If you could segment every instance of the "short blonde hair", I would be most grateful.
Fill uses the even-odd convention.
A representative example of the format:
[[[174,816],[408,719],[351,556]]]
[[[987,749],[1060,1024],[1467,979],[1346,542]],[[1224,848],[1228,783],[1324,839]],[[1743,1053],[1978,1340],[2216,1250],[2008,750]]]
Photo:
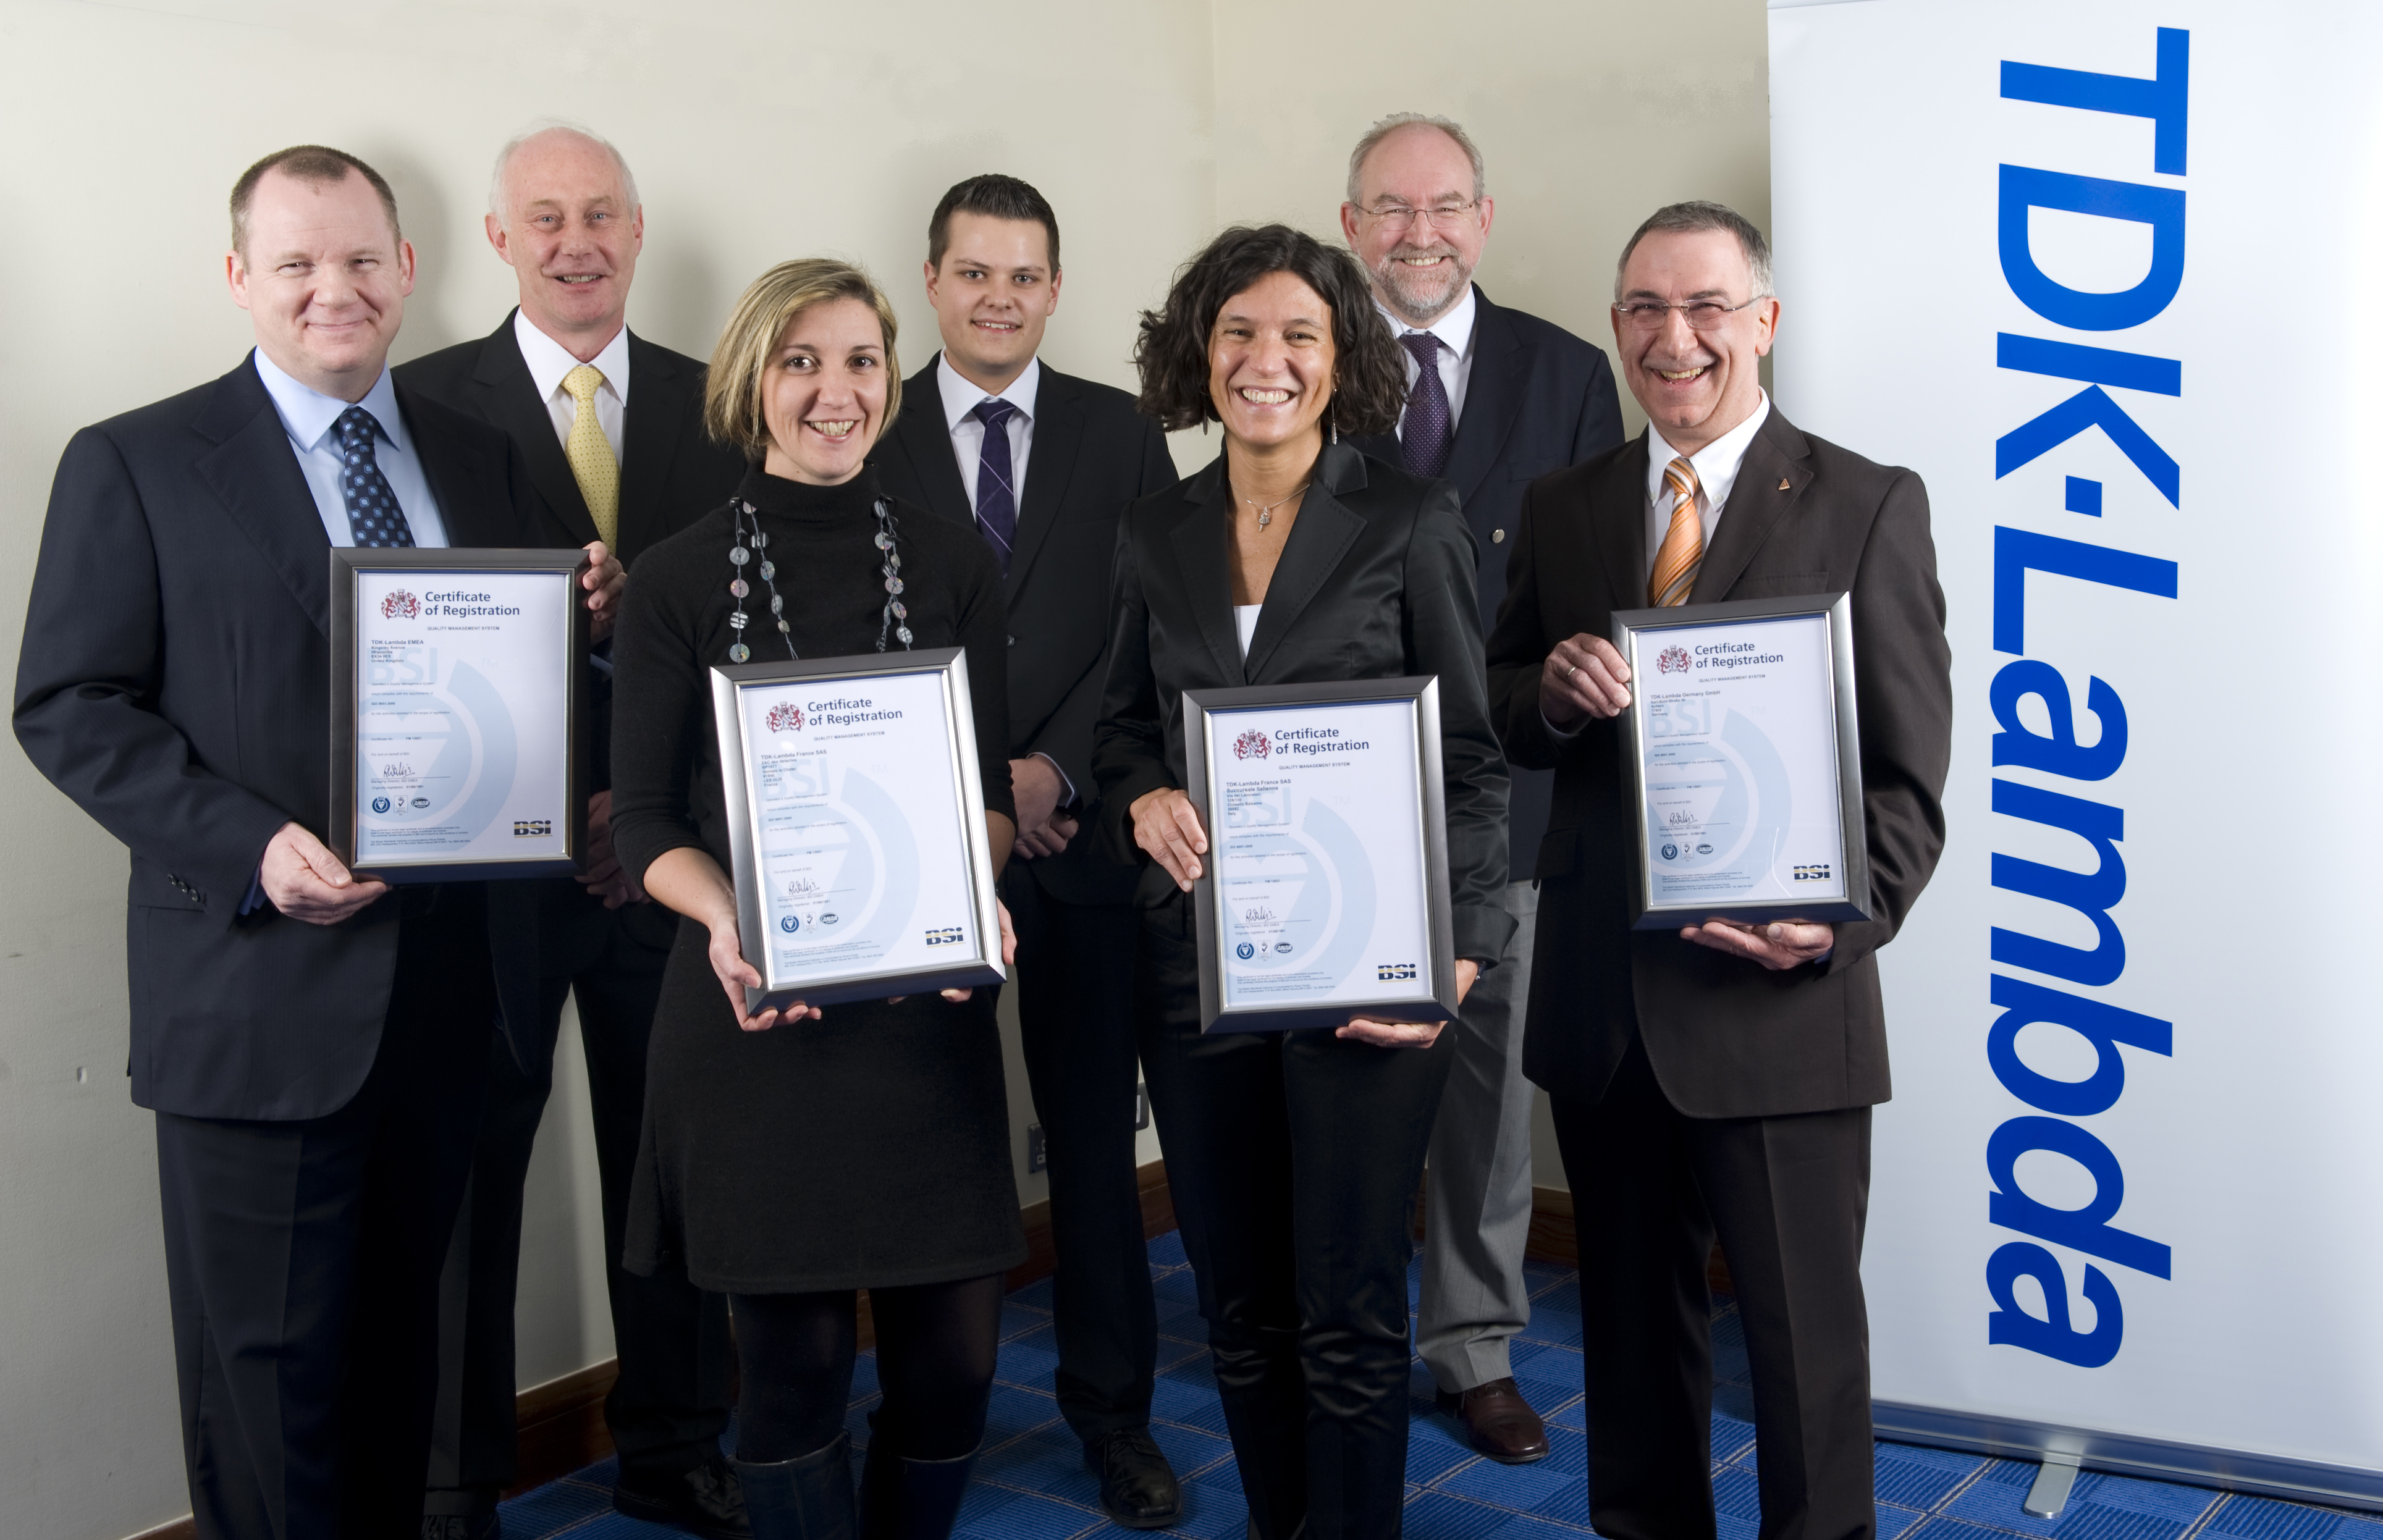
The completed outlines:
[[[895,350],[897,321],[893,306],[867,274],[857,266],[832,259],[811,258],[782,262],[754,281],[740,299],[721,334],[709,366],[704,405],[705,429],[714,440],[740,449],[755,462],[765,456],[771,441],[762,409],[762,382],[781,337],[791,319],[814,306],[844,300],[857,300],[872,306],[880,321],[889,378],[883,432],[898,415],[903,380]]]

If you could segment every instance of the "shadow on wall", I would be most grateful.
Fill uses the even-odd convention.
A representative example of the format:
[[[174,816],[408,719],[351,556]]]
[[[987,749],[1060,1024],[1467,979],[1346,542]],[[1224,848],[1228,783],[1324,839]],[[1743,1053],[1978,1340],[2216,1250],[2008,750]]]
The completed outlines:
[[[460,264],[473,255],[471,248],[485,243],[478,225],[459,230],[451,216],[449,201],[440,195],[441,181],[452,182],[452,170],[439,176],[417,154],[394,140],[360,144],[352,151],[387,178],[399,203],[404,231],[416,252],[416,289],[407,303],[405,323],[391,355],[394,363],[420,356],[461,339],[444,321],[444,291]]]

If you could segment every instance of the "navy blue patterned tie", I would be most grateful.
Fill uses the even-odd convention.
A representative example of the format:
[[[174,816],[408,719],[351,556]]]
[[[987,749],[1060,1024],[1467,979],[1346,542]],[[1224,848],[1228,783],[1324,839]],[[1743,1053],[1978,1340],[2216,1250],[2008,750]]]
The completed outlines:
[[[1017,525],[1017,505],[1009,440],[1005,425],[1019,408],[1001,399],[986,399],[970,411],[985,428],[977,481],[977,515],[980,526],[1005,578],[1010,566]]]
[[[1409,392],[1401,429],[1401,458],[1403,468],[1425,478],[1442,475],[1452,446],[1452,415],[1445,388],[1437,366],[1437,354],[1442,343],[1433,333],[1409,331],[1399,339],[1418,363],[1418,375]]]
[[[362,548],[412,548],[415,543],[406,518],[376,459],[375,437],[381,425],[362,406],[352,406],[342,413],[335,424],[342,457],[340,483],[349,519],[353,545]]]

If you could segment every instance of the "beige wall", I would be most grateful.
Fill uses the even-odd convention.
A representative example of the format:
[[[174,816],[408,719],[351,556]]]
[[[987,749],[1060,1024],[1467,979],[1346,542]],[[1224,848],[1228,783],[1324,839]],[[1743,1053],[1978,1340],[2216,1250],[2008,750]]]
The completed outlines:
[[[488,154],[512,129],[541,114],[586,117],[618,141],[639,171],[649,231],[631,319],[643,335],[700,355],[741,284],[775,258],[820,251],[860,258],[887,281],[902,309],[911,367],[933,346],[917,279],[926,212],[951,180],[990,167],[1028,177],[1054,200],[1067,230],[1068,286],[1045,352],[1058,367],[1128,386],[1134,311],[1158,298],[1175,265],[1221,221],[1278,217],[1330,231],[1349,140],[1381,111],[1448,111],[1476,129],[1501,206],[1481,280],[1498,297],[1599,338],[1608,274],[1621,236],[1657,202],[1711,195],[1767,216],[1762,13],[1758,0],[1521,0],[1456,11],[1413,4],[1255,6],[1248,0],[1047,0],[999,16],[949,0],[868,7],[726,0],[668,6],[589,0],[571,12],[509,0],[350,7],[337,17],[286,0],[183,0],[141,8],[73,0],[0,0],[0,198],[16,216],[0,264],[0,665],[12,669],[51,471],[73,428],[212,377],[236,363],[250,335],[222,290],[223,195],[241,166],[271,147],[313,139],[355,150],[390,176],[422,262],[400,358],[488,331],[511,302],[511,277],[478,235]],[[12,752],[0,750],[0,828],[15,878],[0,887],[0,1509],[9,1534],[111,1540],[185,1511],[148,1118],[126,1100],[121,851]],[[567,1049],[532,1179],[521,1315],[525,1384],[607,1356],[592,1168],[575,1054]],[[1022,1152],[1027,1103],[1013,1051],[1013,1124]],[[1192,436],[1177,449],[1187,464],[1214,451]]]

